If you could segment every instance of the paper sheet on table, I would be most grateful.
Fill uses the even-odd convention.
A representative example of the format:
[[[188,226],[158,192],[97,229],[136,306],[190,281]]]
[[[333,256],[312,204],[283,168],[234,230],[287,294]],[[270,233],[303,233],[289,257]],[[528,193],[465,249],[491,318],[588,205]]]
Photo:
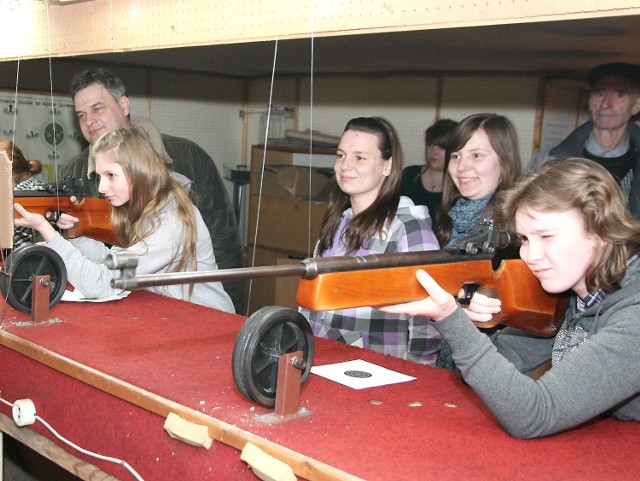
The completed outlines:
[[[361,389],[411,381],[416,379],[415,378],[368,362],[363,360],[358,359],[339,363],[312,367],[310,372],[354,389]]]
[[[130,294],[130,291],[122,291],[118,294],[101,298],[87,298],[77,289],[73,291],[65,290],[61,299],[61,301],[80,302],[106,302],[111,301],[120,300],[126,297]]]

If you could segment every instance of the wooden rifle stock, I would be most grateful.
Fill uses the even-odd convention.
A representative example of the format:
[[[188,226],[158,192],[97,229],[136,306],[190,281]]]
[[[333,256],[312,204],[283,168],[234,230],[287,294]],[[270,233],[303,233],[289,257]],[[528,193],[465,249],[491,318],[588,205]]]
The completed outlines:
[[[499,297],[502,303],[502,312],[491,321],[483,323],[476,322],[476,327],[489,328],[501,323],[545,337],[554,335],[562,323],[567,304],[565,295],[552,295],[544,291],[539,282],[521,259],[503,259],[494,271],[494,259],[490,256],[472,256],[444,251],[428,251],[430,252],[375,255],[352,259],[360,259],[361,269],[322,273],[312,278],[301,278],[297,293],[297,304],[313,311],[333,310],[365,306],[379,307],[423,299],[427,295],[415,276],[420,268],[429,273],[444,290],[457,297],[461,288],[469,284],[476,284],[478,288],[493,291],[492,297]],[[386,264],[392,266],[394,259],[403,264],[391,267],[376,268],[376,258],[385,258]],[[363,265],[368,263],[370,267],[363,271]]]
[[[46,191],[25,190],[13,192],[14,202],[19,203],[28,211],[45,215],[50,212],[54,215],[51,219],[55,220],[61,212],[77,217],[79,221],[72,229],[64,230],[63,235],[67,238],[74,238],[82,236],[87,236],[111,244],[115,243],[111,222],[111,205],[106,199],[85,197],[76,204],[71,203],[69,194],[50,193]],[[15,217],[20,217],[16,211]]]
[[[377,307],[424,299],[427,294],[415,277],[418,268],[426,271],[448,292],[457,297],[462,286],[473,284],[479,288],[493,291],[492,297],[500,297],[503,311],[490,322],[475,324],[481,328],[489,328],[502,323],[542,336],[552,336],[561,325],[566,307],[566,296],[548,294],[542,288],[539,282],[521,259],[499,259],[488,254],[473,255],[448,251],[425,251],[419,252],[303,259],[299,264],[255,267],[194,272],[176,272],[135,276],[136,257],[131,254],[112,252],[105,262],[112,269],[120,269],[120,275],[111,281],[115,288],[133,289],[151,286],[272,277],[301,276],[297,294],[297,302],[299,306],[315,311],[332,310],[369,306]]]

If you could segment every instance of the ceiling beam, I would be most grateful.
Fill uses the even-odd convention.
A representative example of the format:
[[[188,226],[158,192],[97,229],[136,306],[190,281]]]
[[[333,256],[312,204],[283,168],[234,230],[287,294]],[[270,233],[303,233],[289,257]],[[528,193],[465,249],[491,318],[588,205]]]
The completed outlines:
[[[630,0],[536,0],[451,0],[445,3],[441,0],[313,0],[306,2],[295,0],[183,0],[177,1],[155,0],[60,0],[54,1],[0,0],[0,8],[3,13],[3,26],[0,36],[0,60],[12,60],[148,50],[173,47],[232,44],[279,39],[286,39],[420,30],[607,17],[612,16],[640,15],[639,2]]]

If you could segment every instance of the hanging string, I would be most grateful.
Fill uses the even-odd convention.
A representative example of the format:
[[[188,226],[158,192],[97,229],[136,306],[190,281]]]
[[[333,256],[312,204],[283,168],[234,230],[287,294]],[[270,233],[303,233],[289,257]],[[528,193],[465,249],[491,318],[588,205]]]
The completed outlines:
[[[277,59],[278,45],[278,38],[275,41],[273,62],[269,95],[267,113],[264,141],[263,153],[261,167],[256,218],[256,222],[253,243],[253,249],[251,263],[251,267],[255,267],[256,250],[258,231],[259,231],[262,196],[263,183],[266,161],[268,142],[268,135],[271,116],[275,75]],[[253,280],[249,279],[248,300],[250,303]]]
[[[260,222],[260,218],[262,202],[262,194],[267,152],[268,150],[268,136],[271,119],[271,114],[273,106],[273,94],[277,61],[278,45],[279,41],[276,37],[275,43],[269,95],[264,140],[260,176],[260,180],[258,190],[258,200],[255,229],[253,240],[253,249],[251,263],[251,267],[255,267],[257,240]],[[311,52],[310,65],[310,106],[309,123],[310,127],[308,168],[309,182],[309,201],[307,205],[307,257],[311,256],[312,243],[311,234],[311,191],[313,144],[313,112],[314,72],[314,49],[315,27],[315,14],[312,4],[311,25],[311,44],[310,48]],[[253,279],[249,279],[249,287],[248,300],[250,304]]]
[[[310,132],[309,141],[309,159],[308,163],[309,167],[308,171],[309,179],[309,193],[308,191],[309,200],[307,207],[308,214],[307,217],[307,257],[312,256],[311,221],[311,199],[312,187],[311,183],[312,177],[313,139],[313,126],[314,86],[314,45],[315,23],[315,14],[312,3],[311,26],[310,53],[310,100],[309,117]]]
[[[50,99],[52,119],[53,145],[54,173],[54,179],[57,187],[58,173],[58,165],[57,142],[55,107],[54,103],[53,88],[52,61],[51,51],[52,53],[51,39],[51,30],[49,12],[49,1],[47,0],[46,3],[47,25],[48,39],[48,59],[49,77]],[[58,210],[60,210],[60,198],[56,196],[58,206]]]
[[[16,72],[16,77],[14,95],[14,108],[13,115],[12,138],[12,146],[11,159],[13,159],[14,152],[15,146],[15,142],[17,119],[18,91],[19,79],[20,65],[20,61],[18,58]]]
[[[51,28],[49,10],[49,1],[47,0],[45,4],[47,23],[48,58],[50,103],[52,119],[53,146],[54,176],[54,181],[57,182],[58,178],[58,162],[57,139],[56,109],[54,104],[53,87],[52,61]],[[12,135],[12,146],[11,159],[13,159],[14,151],[16,144],[17,121],[18,107],[18,96],[20,72],[20,60],[18,59],[17,63],[14,96],[14,105]],[[4,323],[6,308],[8,302],[9,288],[12,282],[8,282],[1,313],[0,314],[0,329],[4,328]],[[2,264],[5,265],[4,251],[0,249],[2,260]],[[58,211],[60,208],[60,198],[56,196]],[[6,272],[2,275],[12,276],[12,272]]]

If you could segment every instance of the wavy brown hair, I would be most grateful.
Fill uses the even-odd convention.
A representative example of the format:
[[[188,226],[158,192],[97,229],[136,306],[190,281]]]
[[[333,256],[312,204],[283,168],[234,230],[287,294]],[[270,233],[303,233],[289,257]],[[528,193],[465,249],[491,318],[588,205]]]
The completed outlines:
[[[161,157],[153,147],[144,131],[135,127],[111,131],[105,134],[94,144],[91,154],[94,163],[97,156],[106,156],[108,160],[120,165],[129,184],[129,201],[121,206],[112,208],[111,218],[116,244],[126,248],[143,241],[158,228],[160,223],[159,212],[173,201],[177,203],[176,214],[183,224],[183,240],[180,251],[174,253],[174,260],[178,260],[174,272],[197,268],[196,248],[197,234],[196,219],[193,205],[184,188],[171,177]]]
[[[626,272],[626,261],[640,249],[640,221],[634,218],[629,212],[625,198],[618,184],[607,170],[595,162],[582,158],[564,158],[549,161],[537,169],[529,172],[518,181],[512,189],[502,192],[498,197],[496,212],[504,226],[511,232],[515,232],[515,214],[521,208],[531,208],[543,212],[564,212],[574,210],[581,215],[586,231],[602,239],[592,264],[586,274],[586,282],[590,292],[600,288],[607,292],[616,291],[620,286],[620,282]]]
[[[378,147],[384,160],[393,159],[390,174],[384,178],[381,187],[373,204],[363,211],[354,216],[349,222],[344,233],[344,241],[347,253],[354,252],[361,248],[366,240],[382,232],[386,224],[392,220],[396,213],[400,197],[402,168],[402,152],[396,132],[388,121],[379,117],[360,117],[349,120],[343,132],[351,130],[374,134],[378,139]],[[319,236],[318,253],[320,255],[332,246],[343,212],[351,206],[350,196],[346,194],[336,185],[330,196],[330,200],[328,209],[324,216]]]
[[[13,186],[17,185],[23,181],[41,172],[42,172],[42,163],[37,160],[27,160],[19,147],[9,140],[0,140],[0,151],[4,151],[12,162],[12,178]]]
[[[449,212],[456,202],[462,195],[447,172],[452,153],[459,151],[466,145],[476,131],[481,129],[485,131],[493,149],[499,157],[501,173],[500,181],[495,192],[511,187],[522,171],[517,134],[515,128],[511,121],[506,117],[491,113],[472,114],[460,122],[453,132],[446,149],[445,158],[443,193],[443,199],[437,210],[435,234],[442,246],[446,245],[452,233],[453,225]],[[494,199],[492,198],[484,212],[491,212],[494,207]]]

